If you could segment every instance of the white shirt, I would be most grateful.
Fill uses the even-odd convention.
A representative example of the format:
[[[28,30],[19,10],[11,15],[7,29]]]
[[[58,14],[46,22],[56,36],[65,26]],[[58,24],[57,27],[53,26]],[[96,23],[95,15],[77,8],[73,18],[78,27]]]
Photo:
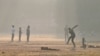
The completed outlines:
[[[15,29],[13,28],[11,30],[13,35],[15,33]]]

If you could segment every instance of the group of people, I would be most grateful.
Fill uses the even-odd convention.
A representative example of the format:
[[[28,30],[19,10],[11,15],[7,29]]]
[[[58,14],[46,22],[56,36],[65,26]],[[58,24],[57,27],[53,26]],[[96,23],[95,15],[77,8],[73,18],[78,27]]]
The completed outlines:
[[[71,28],[69,26],[69,29],[66,25],[65,28],[65,42],[66,40],[66,34],[68,38],[68,41],[65,43],[69,44],[70,39],[71,40],[73,45],[73,50],[76,46],[74,40],[76,35],[74,31],[74,29],[79,25],[75,25],[75,26]],[[30,32],[30,26],[28,24],[26,31],[27,38],[27,42],[29,42]],[[13,24],[12,27],[12,36],[11,41],[13,42],[14,41],[15,29]],[[19,29],[19,43],[21,40],[22,30],[20,26]],[[84,44],[85,40],[83,37],[82,41],[83,47],[86,47],[85,42]],[[69,33],[70,35],[71,36],[68,35]]]
[[[30,26],[28,24],[26,31],[27,38],[27,42],[29,42],[30,32]],[[13,43],[14,39],[15,33],[15,28],[14,27],[16,26],[12,25],[12,31],[11,29],[12,33],[12,36],[11,40]],[[19,43],[21,40],[22,30],[20,26],[19,29]]]

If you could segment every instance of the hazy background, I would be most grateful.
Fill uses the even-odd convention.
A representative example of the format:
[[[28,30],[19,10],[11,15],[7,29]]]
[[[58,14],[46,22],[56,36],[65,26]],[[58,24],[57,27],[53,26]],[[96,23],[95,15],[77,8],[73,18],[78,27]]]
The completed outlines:
[[[92,41],[97,40],[99,41],[100,25],[99,26],[100,18],[99,20],[100,16],[100,1],[98,0],[0,0],[0,35],[10,35],[11,33],[11,25],[15,25],[16,33],[18,36],[18,28],[21,27],[22,27],[23,35],[26,33],[26,29],[27,25],[30,25],[31,27],[31,35],[44,35],[53,36],[53,37],[57,36],[57,38],[64,38],[64,29],[65,25],[69,25],[67,26],[72,27],[77,24],[80,26],[75,30],[75,31],[77,35],[77,40],[82,39],[80,38],[84,37],[88,40]]]

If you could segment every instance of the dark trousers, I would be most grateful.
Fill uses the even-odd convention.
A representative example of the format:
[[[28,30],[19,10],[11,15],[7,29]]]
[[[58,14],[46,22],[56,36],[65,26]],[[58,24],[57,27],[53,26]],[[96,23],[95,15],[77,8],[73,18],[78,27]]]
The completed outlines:
[[[67,45],[68,43],[69,45],[70,38],[75,49],[76,46],[74,40],[75,36],[70,36],[68,39]]]
[[[21,34],[19,34],[19,43],[21,40]]]
[[[66,31],[65,33],[65,43],[66,41]]]
[[[12,34],[11,42],[12,41],[13,43],[14,39],[14,34]]]
[[[29,42],[29,39],[30,35],[28,33],[27,35],[27,42]]]
[[[85,50],[86,47],[86,45],[83,40],[82,45],[82,46]]]

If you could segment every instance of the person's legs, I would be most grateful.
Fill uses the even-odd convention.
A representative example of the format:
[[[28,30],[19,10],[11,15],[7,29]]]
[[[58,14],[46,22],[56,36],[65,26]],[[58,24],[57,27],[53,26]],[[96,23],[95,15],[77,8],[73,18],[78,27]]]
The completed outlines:
[[[86,44],[84,44],[84,49],[86,49]]]
[[[70,36],[68,39],[67,44],[69,44],[69,42],[72,37]]]
[[[29,42],[30,34],[29,34],[28,38],[28,42]]]
[[[12,34],[12,38],[11,40],[13,43],[14,38],[14,34]]]
[[[74,40],[75,37],[72,37],[72,42],[75,49],[76,46]]]
[[[27,42],[29,42],[29,35],[27,35]]]
[[[65,43],[66,41],[66,31],[65,33]]]
[[[21,34],[19,34],[19,43],[21,40]]]
[[[27,34],[27,41],[28,43],[28,38],[29,38]]]

